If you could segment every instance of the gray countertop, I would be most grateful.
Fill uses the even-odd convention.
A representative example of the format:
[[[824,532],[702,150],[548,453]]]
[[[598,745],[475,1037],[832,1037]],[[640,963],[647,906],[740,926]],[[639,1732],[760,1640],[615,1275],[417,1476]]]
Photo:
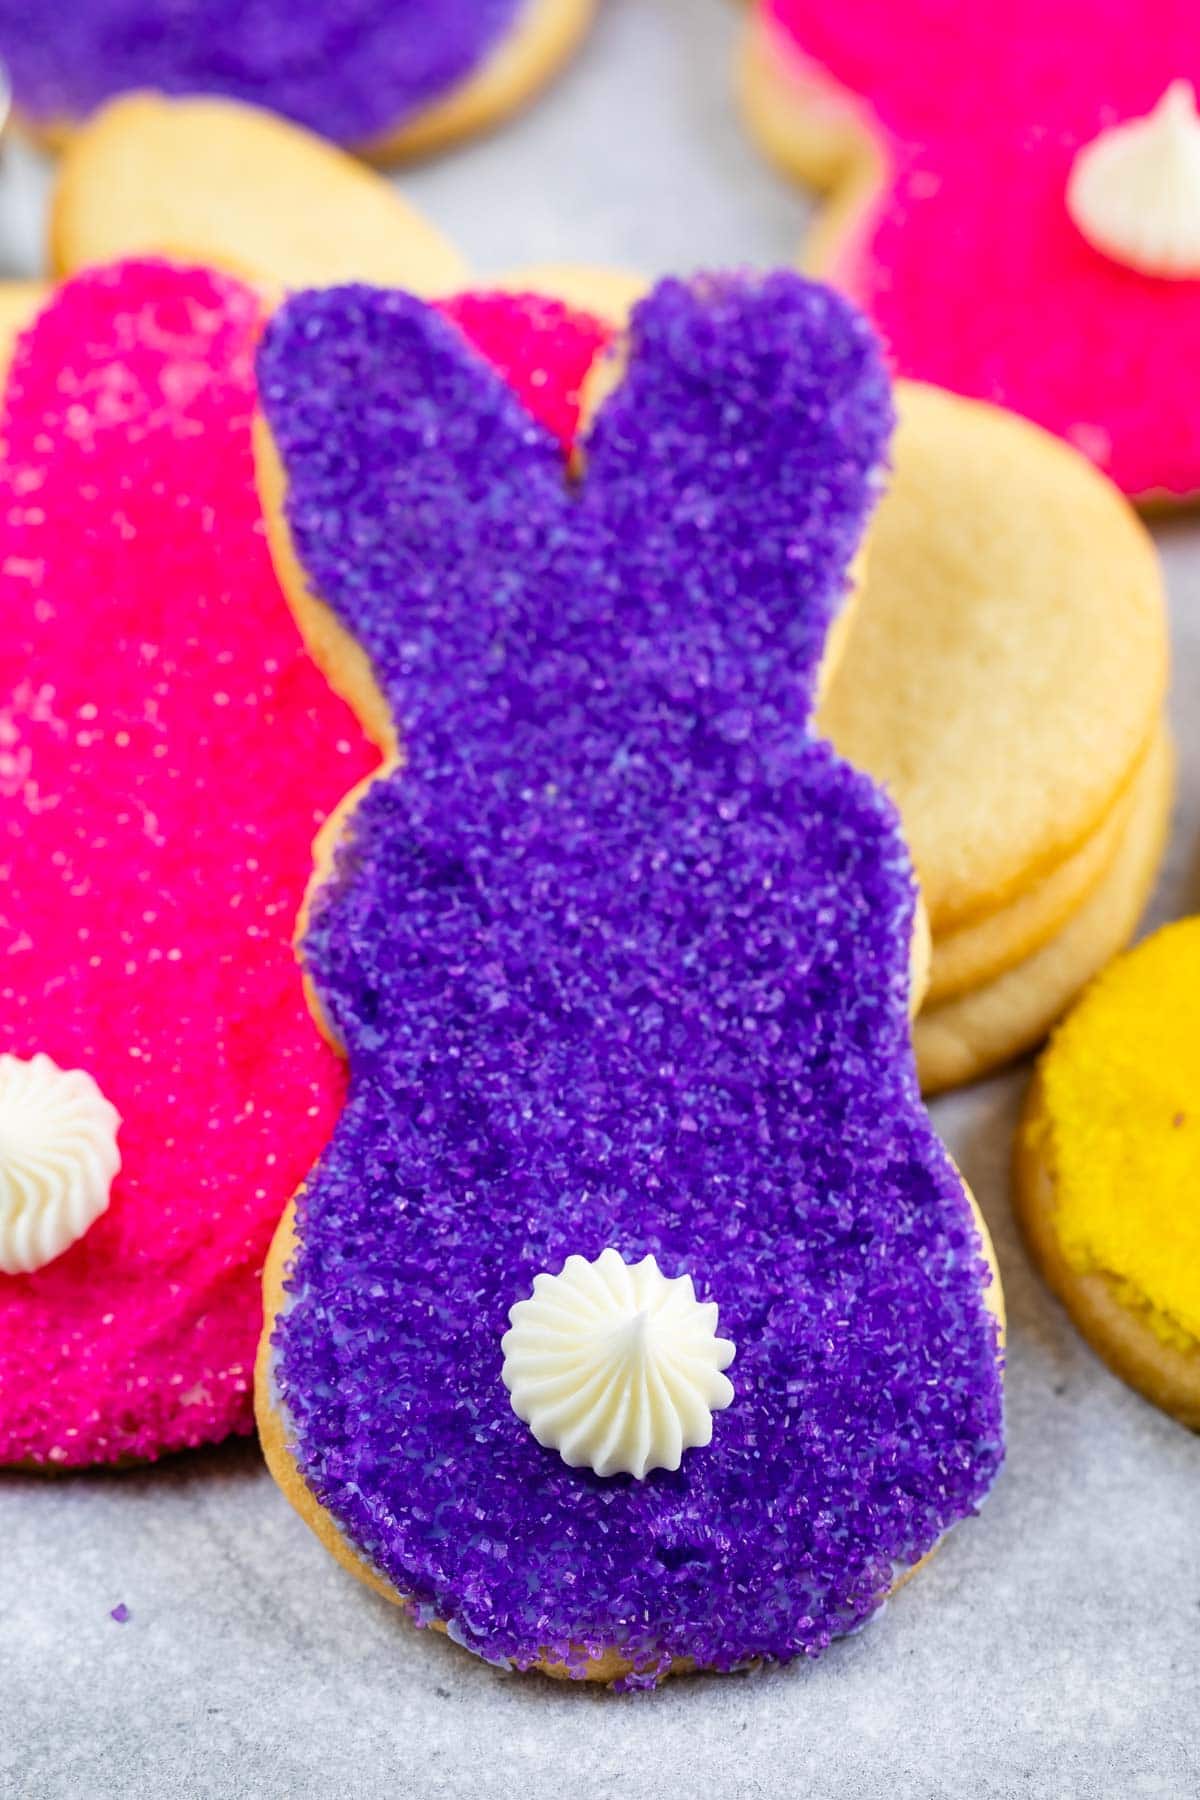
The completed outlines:
[[[241,1443],[130,1474],[0,1481],[0,1795],[44,1797],[469,1796],[489,1800],[649,1800],[650,1796],[936,1797],[1091,1796],[1194,1800],[1200,1792],[1200,1443],[1126,1390],[1092,1357],[1034,1274],[1012,1224],[1007,1185],[1008,1146],[1026,1074],[1020,1070],[937,1104],[936,1119],[980,1199],[995,1237],[1010,1309],[1009,1462],[981,1517],[958,1528],[924,1572],[862,1633],[810,1666],[675,1681],[657,1694],[619,1697],[496,1672],[431,1633],[419,1633],[334,1565],[272,1487],[253,1444]],[[659,270],[788,260],[801,233],[803,202],[760,164],[732,115],[728,69],[738,10],[726,0],[611,0],[582,59],[537,109],[498,136],[408,175],[404,186],[486,271],[537,261],[580,260]],[[1155,918],[1200,906],[1200,520],[1158,525],[1171,587],[1182,794]],[[17,150],[0,181],[0,267],[35,271],[47,172]]]

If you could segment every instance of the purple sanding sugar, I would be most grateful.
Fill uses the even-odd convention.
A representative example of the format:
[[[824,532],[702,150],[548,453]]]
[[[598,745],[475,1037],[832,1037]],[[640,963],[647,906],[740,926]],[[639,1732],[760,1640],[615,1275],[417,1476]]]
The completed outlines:
[[[214,93],[271,109],[341,143],[356,145],[387,132],[473,74],[515,22],[522,0],[71,0],[67,17],[56,18],[50,0],[0,0],[0,55],[9,71],[17,104],[29,117],[46,121],[82,118],[116,94],[133,88],[153,88],[172,95]]]
[[[519,1664],[622,1646],[649,1683],[672,1656],[718,1667],[818,1650],[869,1615],[894,1579],[987,1494],[1003,1450],[996,1330],[981,1300],[981,1252],[961,1188],[919,1102],[905,1016],[914,883],[895,814],[882,794],[807,730],[818,664],[878,487],[892,415],[875,343],[856,313],[825,289],[779,276],[661,286],[635,313],[629,374],[591,432],[583,490],[569,494],[553,443],[443,320],[409,297],[352,288],[294,298],[270,326],[259,359],[262,400],[289,479],[291,530],[312,584],[366,648],[407,743],[407,769],[377,782],[360,806],[308,927],[305,958],[351,1058],[351,1099],[299,1208],[300,1246],[276,1340],[276,1383],[305,1480],[361,1553],[473,1651]],[[693,1276],[737,1346],[734,1405],[716,1419],[712,1445],[642,1483],[570,1470],[514,1416],[499,1374],[507,1312],[540,1271],[609,1246]]]
[[[132,1614],[128,1606],[122,1602],[110,1611],[110,1618],[115,1622],[122,1625],[130,1620]]]

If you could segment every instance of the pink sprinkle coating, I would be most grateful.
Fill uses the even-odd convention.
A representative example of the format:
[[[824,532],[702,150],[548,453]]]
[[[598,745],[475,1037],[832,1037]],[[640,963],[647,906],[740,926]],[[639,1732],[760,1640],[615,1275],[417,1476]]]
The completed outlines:
[[[436,309],[453,322],[477,351],[500,375],[532,415],[557,437],[564,450],[570,450],[578,427],[582,385],[595,358],[611,342],[611,329],[591,315],[568,308],[559,300],[537,294],[467,293],[440,302]]]
[[[1200,86],[1200,37],[1193,0],[1161,0],[1150,10],[1138,0],[1012,0],[1002,7],[961,5],[961,0],[848,0],[834,8],[811,0],[760,0],[760,12],[786,72],[823,107],[850,108],[882,151],[888,176],[877,206],[842,243],[832,277],[875,316],[898,372],[1009,406],[1071,441],[1131,495],[1191,495],[1200,490],[1200,380],[1193,348],[1200,339],[1200,280],[1164,281],[1116,264],[1086,243],[1066,210],[1066,183],[1076,152],[1107,127],[1148,113],[1178,77]]]
[[[136,262],[83,276],[63,287],[19,347],[10,380],[0,470],[0,1050],[89,1070],[122,1115],[121,1167],[108,1212],[63,1256],[30,1276],[0,1276],[0,1462],[75,1466],[149,1456],[251,1430],[251,1365],[261,1316],[260,1265],[281,1210],[320,1152],[342,1107],[343,1069],[309,1018],[290,941],[318,824],[376,757],[308,657],[270,566],[253,476],[250,430],[258,301],[243,285],[210,273]]]

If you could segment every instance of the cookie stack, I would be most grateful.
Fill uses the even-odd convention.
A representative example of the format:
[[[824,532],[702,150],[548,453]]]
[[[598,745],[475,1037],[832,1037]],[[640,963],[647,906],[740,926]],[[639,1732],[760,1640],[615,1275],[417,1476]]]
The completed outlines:
[[[1169,820],[1172,769],[1163,716],[1168,637],[1160,572],[1149,536],[1116,489],[1075,451],[1013,415],[918,384],[901,383],[892,480],[872,528],[864,587],[843,659],[823,704],[821,723],[843,754],[887,785],[899,805],[922,885],[934,942],[930,983],[915,1033],[919,1072],[927,1093],[968,1082],[1036,1044],[1082,986],[1131,936],[1153,883]]]

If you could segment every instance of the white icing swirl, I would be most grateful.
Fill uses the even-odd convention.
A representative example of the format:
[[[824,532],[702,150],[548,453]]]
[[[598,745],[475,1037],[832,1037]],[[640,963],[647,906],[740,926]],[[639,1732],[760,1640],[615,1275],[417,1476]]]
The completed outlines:
[[[116,1143],[121,1117],[86,1071],[63,1071],[46,1054],[38,1053],[29,1060],[0,1054],[0,1272],[11,1275],[31,1272],[54,1260],[83,1235],[108,1206],[113,1182],[122,1162]]]
[[[642,1480],[653,1469],[678,1470],[684,1451],[711,1442],[713,1412],[729,1407],[735,1391],[723,1371],[736,1355],[733,1343],[717,1336],[718,1306],[697,1301],[691,1276],[665,1278],[651,1254],[631,1267],[610,1247],[594,1263],[572,1254],[559,1275],[538,1274],[531,1296],[510,1309],[511,1327],[502,1338],[503,1376],[515,1414],[528,1424],[540,1445],[558,1450],[568,1467],[589,1467],[602,1477],[626,1472]]]
[[[1105,256],[1144,274],[1175,279],[1200,278],[1200,121],[1191,84],[1181,80],[1172,83],[1151,114],[1105,130],[1077,154],[1067,183],[1067,209],[1082,235]]]

